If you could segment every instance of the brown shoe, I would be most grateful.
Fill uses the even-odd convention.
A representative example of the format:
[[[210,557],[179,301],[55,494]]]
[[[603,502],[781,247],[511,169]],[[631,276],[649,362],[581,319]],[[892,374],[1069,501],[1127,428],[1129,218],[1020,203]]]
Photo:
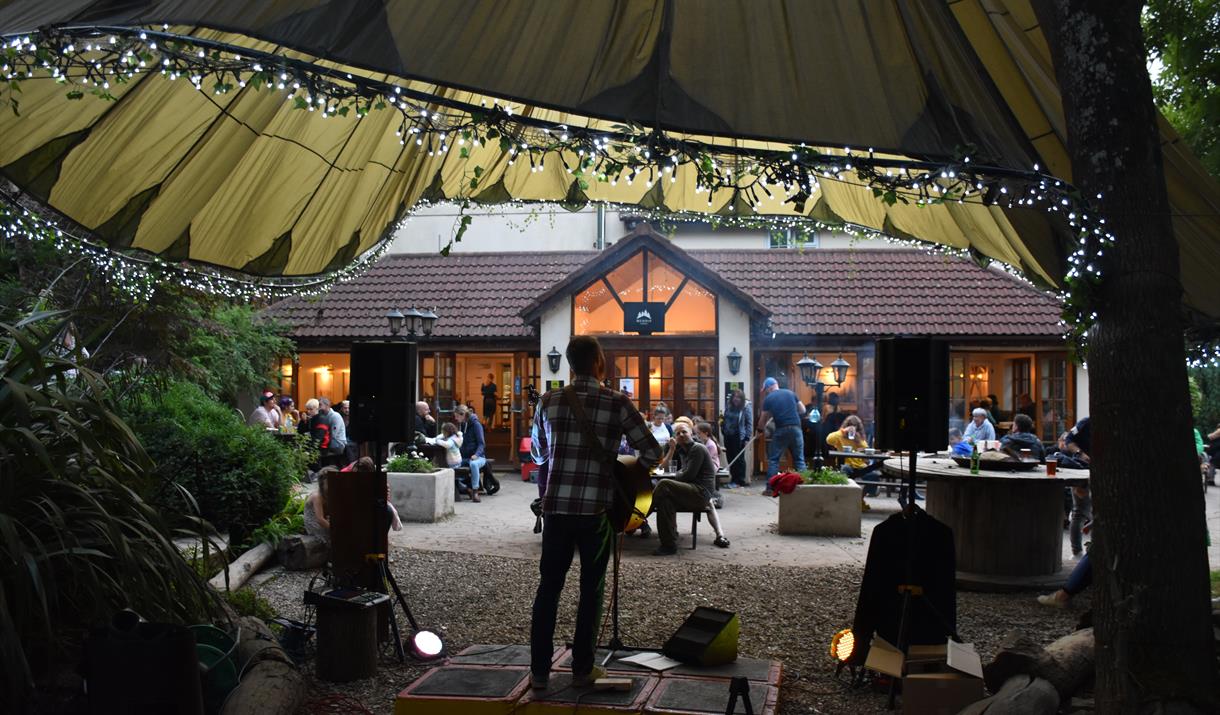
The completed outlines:
[[[481,501],[481,500],[477,491],[473,489],[469,489],[468,493],[470,496],[472,501],[477,503]]]

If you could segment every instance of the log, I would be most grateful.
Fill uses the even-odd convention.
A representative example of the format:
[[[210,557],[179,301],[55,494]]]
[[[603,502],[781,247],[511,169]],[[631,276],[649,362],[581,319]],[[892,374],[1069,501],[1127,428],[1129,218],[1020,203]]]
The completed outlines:
[[[1067,701],[1084,687],[1093,678],[1095,667],[1095,643],[1093,628],[1086,628],[1058,639],[1046,647],[1046,652],[1054,660],[1063,676],[1062,680],[1051,680],[1058,690],[1061,700]]]
[[[211,578],[208,583],[212,587],[218,590],[223,590],[226,586],[226,572],[228,576],[228,590],[233,591],[241,587],[251,576],[259,571],[274,555],[275,551],[269,543],[263,542],[244,553],[224,570]]]
[[[1094,641],[1092,628],[1079,631],[1059,639],[1045,649],[1024,635],[1017,633],[1009,634],[1002,643],[1001,649],[991,663],[984,667],[984,681],[990,691],[997,692],[1002,685],[1015,675],[1027,675],[1048,681],[1054,686],[1060,698],[1066,701],[1074,694],[1092,677],[1094,668]]]
[[[1054,715],[1058,712],[1060,701],[1054,686],[1050,682],[1043,679],[1021,674],[1009,678],[993,696],[977,702],[961,710],[958,715],[1037,715]]]
[[[984,667],[984,682],[990,692],[998,693],[1007,681],[1017,675],[1028,675],[1042,677],[1053,682],[1053,678],[1048,678],[1043,674],[1055,671],[1058,666],[1040,645],[1024,634],[1017,632],[1009,632],[1001,642],[1001,647],[993,660]]]
[[[329,558],[330,551],[329,543],[323,539],[309,535],[293,535],[283,538],[278,547],[280,561],[287,570],[311,570],[319,568],[325,564]]]
[[[241,637],[236,650],[236,660],[243,673],[240,683],[229,695],[220,711],[221,715],[295,715],[303,706],[307,690],[305,679],[275,639],[274,635],[261,620],[249,617],[240,619]]]

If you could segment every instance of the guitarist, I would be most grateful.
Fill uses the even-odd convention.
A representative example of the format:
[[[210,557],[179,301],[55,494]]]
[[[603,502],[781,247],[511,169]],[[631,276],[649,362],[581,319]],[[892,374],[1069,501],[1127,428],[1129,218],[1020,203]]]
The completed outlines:
[[[602,606],[606,570],[615,531],[606,515],[615,495],[614,459],[623,436],[639,453],[639,465],[647,470],[659,459],[661,450],[643,417],[625,395],[601,385],[605,370],[605,355],[594,336],[573,336],[566,349],[567,361],[575,376],[569,389],[544,393],[535,411],[532,450],[533,460],[549,472],[542,506],[544,521],[539,584],[533,606],[531,634],[531,687],[544,690],[548,685],[558,601],[575,551],[579,551],[581,564],[579,598],[572,650],[573,687],[588,688],[605,672],[593,664]],[[594,436],[600,444],[589,444]]]

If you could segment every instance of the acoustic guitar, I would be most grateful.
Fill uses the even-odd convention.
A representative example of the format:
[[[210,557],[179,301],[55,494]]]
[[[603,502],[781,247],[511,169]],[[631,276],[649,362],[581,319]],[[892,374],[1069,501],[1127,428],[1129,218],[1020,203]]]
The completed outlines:
[[[652,484],[649,470],[640,464],[637,457],[633,455],[618,455],[614,470],[615,481],[612,504],[607,514],[608,518],[615,533],[634,530],[643,524],[651,506],[652,498]]]

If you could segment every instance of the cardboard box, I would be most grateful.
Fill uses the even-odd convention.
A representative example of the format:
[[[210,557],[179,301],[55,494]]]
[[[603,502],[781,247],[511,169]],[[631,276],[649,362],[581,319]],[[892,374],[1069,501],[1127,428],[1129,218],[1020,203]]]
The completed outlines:
[[[903,712],[910,715],[954,715],[964,708],[984,697],[981,660],[971,644],[958,643],[950,640],[944,645],[918,645],[910,647],[906,656],[893,645],[878,636],[873,641],[864,667],[901,679]]]

